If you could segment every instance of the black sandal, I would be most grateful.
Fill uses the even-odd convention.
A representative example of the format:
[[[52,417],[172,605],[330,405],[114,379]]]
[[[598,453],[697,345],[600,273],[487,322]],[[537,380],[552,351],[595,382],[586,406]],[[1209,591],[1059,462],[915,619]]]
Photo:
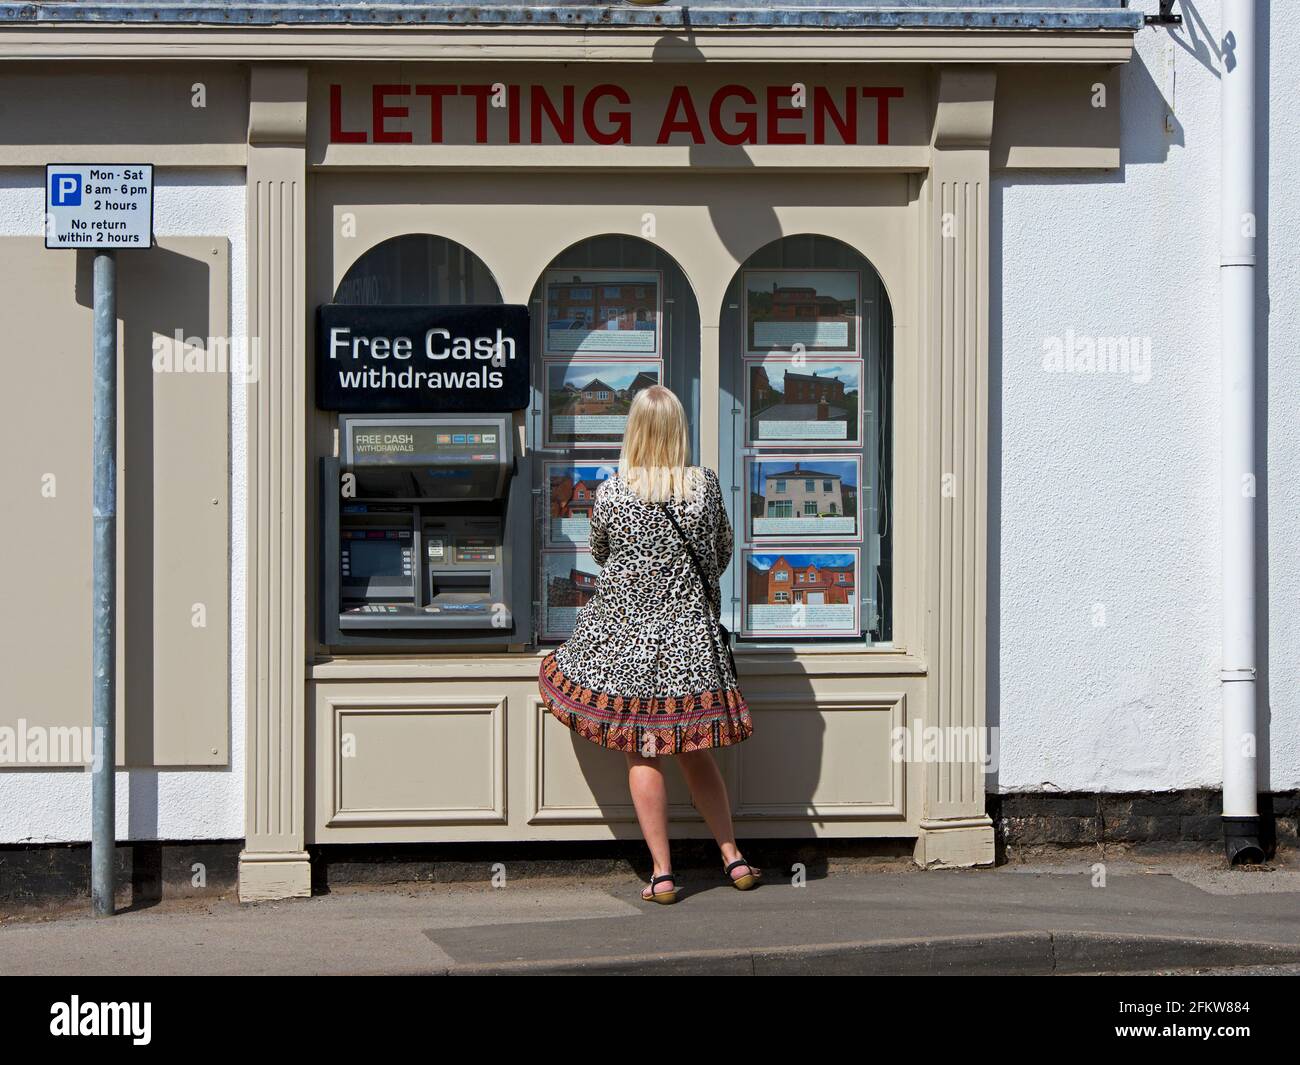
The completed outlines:
[[[671,872],[652,877],[649,885],[651,893],[647,895],[642,892],[640,897],[645,901],[652,901],[662,904],[670,904],[676,902],[676,894],[675,875]],[[673,881],[673,890],[662,892],[655,892],[654,888],[656,884],[665,881]]]
[[[724,876],[733,886],[740,890],[749,890],[756,886],[761,876],[761,870],[757,867],[750,864],[742,857],[726,866],[724,870]],[[731,871],[740,866],[746,866],[750,872],[736,879],[731,876]]]

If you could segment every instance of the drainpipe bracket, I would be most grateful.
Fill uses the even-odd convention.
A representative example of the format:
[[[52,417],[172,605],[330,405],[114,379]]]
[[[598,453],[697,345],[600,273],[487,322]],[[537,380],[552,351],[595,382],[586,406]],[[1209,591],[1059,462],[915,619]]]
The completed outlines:
[[[1159,14],[1149,14],[1144,17],[1144,24],[1148,26],[1158,26],[1181,25],[1183,21],[1182,15],[1173,12],[1173,0],[1160,0]]]

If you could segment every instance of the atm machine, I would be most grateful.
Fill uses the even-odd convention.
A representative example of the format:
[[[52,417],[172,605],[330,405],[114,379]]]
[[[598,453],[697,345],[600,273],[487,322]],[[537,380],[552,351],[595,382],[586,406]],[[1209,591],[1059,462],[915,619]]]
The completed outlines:
[[[423,414],[369,413],[339,415],[339,456],[322,460],[322,639],[327,645],[410,651],[415,644],[435,650],[447,645],[480,644],[520,645],[532,641],[527,559],[531,542],[530,484],[519,468],[515,428],[511,414]]]

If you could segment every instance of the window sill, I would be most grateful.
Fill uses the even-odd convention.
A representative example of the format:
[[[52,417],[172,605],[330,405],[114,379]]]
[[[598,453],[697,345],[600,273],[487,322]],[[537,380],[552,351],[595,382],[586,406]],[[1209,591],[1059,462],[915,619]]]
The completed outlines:
[[[308,679],[320,681],[445,679],[469,681],[535,678],[541,660],[551,648],[547,646],[517,653],[475,653],[384,656],[342,656],[317,660],[308,664]],[[743,680],[746,676],[901,675],[924,675],[927,669],[922,658],[894,649],[847,651],[842,648],[810,649],[775,648],[766,651],[736,650],[736,661]]]

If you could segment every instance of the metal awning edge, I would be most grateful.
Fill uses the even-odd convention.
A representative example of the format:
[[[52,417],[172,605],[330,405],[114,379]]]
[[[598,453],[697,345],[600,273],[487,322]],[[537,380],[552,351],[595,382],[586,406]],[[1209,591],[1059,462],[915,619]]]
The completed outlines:
[[[1135,31],[1143,26],[1143,12],[1127,7],[1064,7],[1047,4],[1038,7],[982,9],[957,5],[941,7],[900,6],[895,8],[765,6],[761,7],[590,5],[433,4],[241,3],[27,3],[0,1],[0,24],[106,26],[169,25],[280,28],[313,26],[506,27],[513,29],[536,27],[681,29],[964,29],[1016,31]]]

